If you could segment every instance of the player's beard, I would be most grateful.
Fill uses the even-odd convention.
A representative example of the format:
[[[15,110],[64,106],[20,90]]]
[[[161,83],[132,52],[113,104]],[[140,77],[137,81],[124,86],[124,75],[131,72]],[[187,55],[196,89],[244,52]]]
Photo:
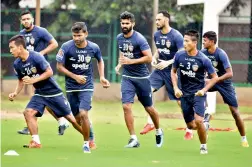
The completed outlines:
[[[131,28],[122,28],[123,35],[124,34],[128,34],[133,28],[133,26],[129,27]]]
[[[162,30],[165,26],[163,25],[159,27],[157,27],[158,30]]]
[[[75,44],[77,45],[81,45],[84,41],[84,39],[80,40],[74,40]]]
[[[33,23],[30,23],[28,27],[27,25],[27,27],[23,25],[23,27],[27,30],[28,30],[32,27]]]

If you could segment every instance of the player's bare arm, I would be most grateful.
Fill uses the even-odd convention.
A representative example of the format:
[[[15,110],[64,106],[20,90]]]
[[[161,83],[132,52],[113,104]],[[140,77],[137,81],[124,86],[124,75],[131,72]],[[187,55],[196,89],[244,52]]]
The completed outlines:
[[[39,82],[43,80],[45,80],[51,77],[52,75],[53,77],[53,72],[51,68],[52,67],[49,67],[45,70],[46,71],[37,77],[32,77],[32,78],[28,76],[23,77],[22,79],[24,84],[29,85],[29,84],[33,84]]]
[[[116,74],[120,75],[120,71],[119,73],[121,66],[120,61],[119,63],[120,57],[122,57],[123,56],[121,52],[121,50],[119,54],[118,64],[115,68]]]
[[[151,63],[152,61],[152,54],[150,49],[148,49],[143,51],[142,50],[143,57],[142,57],[138,59],[131,59],[127,57],[123,56],[120,56],[119,61],[120,64],[123,65],[138,64]]]
[[[18,82],[16,88],[14,92],[9,94],[9,100],[12,101],[13,101],[16,96],[20,93],[23,88],[24,84],[22,80],[18,80]]]
[[[57,70],[67,76],[72,78],[72,79],[76,80],[77,83],[81,84],[85,84],[86,82],[86,77],[82,75],[77,75],[73,73],[66,69],[62,63],[57,62]]]
[[[218,78],[218,82],[222,82],[233,77],[233,73],[232,68],[228,68],[224,71],[226,71],[226,73]]]
[[[41,56],[42,55],[45,55],[51,52],[57,48],[58,46],[58,44],[56,40],[54,39],[53,39],[49,41],[49,44],[44,50],[40,51]]]
[[[177,73],[177,69],[176,68],[172,68],[171,73],[171,77],[173,85],[174,91],[176,97],[179,98],[183,95],[182,91],[178,88],[178,82]]]
[[[198,96],[204,96],[209,89],[215,85],[218,81],[218,75],[215,73],[211,74],[210,75],[211,79],[209,79],[209,80],[206,84],[206,86],[202,89],[196,92],[195,95]]]
[[[100,81],[104,88],[109,88],[110,86],[110,84],[108,80],[106,78],[105,80],[104,71],[104,61],[101,59],[98,63],[97,61],[97,65],[100,78]]]

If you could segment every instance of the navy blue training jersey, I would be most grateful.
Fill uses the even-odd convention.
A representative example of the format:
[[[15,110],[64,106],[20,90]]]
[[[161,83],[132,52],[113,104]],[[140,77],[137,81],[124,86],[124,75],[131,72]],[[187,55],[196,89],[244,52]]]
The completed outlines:
[[[183,42],[184,40],[182,34],[178,31],[172,28],[171,31],[166,34],[162,34],[161,30],[155,32],[154,37],[155,44],[159,54],[159,59],[164,60],[170,60],[174,58],[174,56],[178,50],[183,48]],[[165,68],[170,70],[172,66],[167,66],[169,67]]]
[[[26,45],[26,49],[30,51],[34,51],[39,52],[43,50],[48,46],[50,40],[51,41],[53,38],[53,36],[44,28],[38,26],[34,26],[34,28],[30,31],[27,32],[25,29],[21,30],[20,33],[22,35],[25,37]],[[47,55],[43,55],[46,57],[47,57]]]
[[[175,58],[173,65],[174,66],[172,67],[177,69],[180,75],[181,85],[182,91],[184,96],[186,96],[194,94],[199,90],[203,89],[205,85],[205,73],[207,72],[209,75],[215,73],[215,71],[211,63],[210,59],[208,59],[206,55],[199,51],[198,52],[196,56],[189,56],[186,51],[183,50],[176,53]]]
[[[84,84],[80,84],[78,83],[73,79],[67,76],[65,76],[66,82],[66,90],[71,92],[72,91],[81,91],[79,90],[88,91],[93,91],[94,86],[93,83],[93,72],[92,59],[95,58],[99,63],[102,59],[102,57],[100,49],[98,45],[90,41],[87,41],[87,46],[84,48],[78,48],[75,44],[73,40],[69,40],[62,45],[56,57],[57,62],[62,63],[65,67],[66,69],[75,74],[80,75],[86,76],[87,82]]]
[[[27,60],[25,61],[23,61],[19,58],[17,58],[14,62],[14,68],[17,76],[20,81],[23,77],[28,76],[32,78],[40,76],[40,75],[46,71],[46,69],[50,67],[49,63],[45,60],[44,56],[40,55],[38,52],[30,51],[29,52],[29,56]],[[35,94],[42,95],[54,95],[62,92],[58,85],[52,76],[50,78],[41,81],[33,84],[33,85],[35,88]]]
[[[226,53],[223,49],[217,47],[214,53],[212,54],[209,53],[207,49],[203,49],[202,52],[211,60],[212,64],[213,65],[218,76],[219,77],[225,74],[226,73],[226,69],[228,68],[232,68],[228,57]],[[222,82],[223,83],[231,83],[231,78],[229,79],[227,79]],[[222,83],[217,83],[220,84]]]
[[[136,31],[134,31],[131,37],[127,38],[124,37],[122,33],[117,36],[117,41],[119,49],[124,56],[129,58],[132,59],[138,59],[144,56],[142,53],[142,51],[149,49],[150,49],[150,47],[147,41],[143,35]],[[149,75],[149,71],[147,67],[147,64],[134,64],[130,65],[125,65],[121,66],[123,67],[122,75],[124,76],[135,77],[146,77]]]

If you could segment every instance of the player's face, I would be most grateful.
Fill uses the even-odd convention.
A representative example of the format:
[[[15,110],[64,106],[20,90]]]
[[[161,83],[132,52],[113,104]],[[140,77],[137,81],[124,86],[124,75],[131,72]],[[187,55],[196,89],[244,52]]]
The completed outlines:
[[[120,21],[121,25],[121,27],[123,34],[128,34],[133,28],[135,24],[135,23],[128,19],[121,19],[121,23]]]
[[[157,14],[156,19],[156,25],[158,30],[161,30],[164,26],[165,28],[165,24],[168,20],[168,18],[164,17],[162,13],[158,13],[160,14]]]
[[[83,41],[85,41],[87,36],[87,32],[83,32],[82,30],[77,33],[76,32],[72,32],[72,36],[74,41],[76,45],[81,45],[81,44],[85,42]]]
[[[197,45],[197,41],[191,39],[193,38],[193,37],[186,35],[184,37],[184,49],[188,52],[189,52],[194,49],[195,49]]]
[[[212,41],[207,38],[203,38],[203,47],[206,49],[208,49],[215,43]]]
[[[9,43],[9,45],[10,53],[16,58],[17,58],[21,51],[21,46],[17,46],[15,43],[15,41],[13,41]]]
[[[28,14],[21,16],[21,20],[20,18],[21,21],[22,26],[23,25],[25,29],[30,29],[32,27],[34,19],[33,18],[31,14]]]

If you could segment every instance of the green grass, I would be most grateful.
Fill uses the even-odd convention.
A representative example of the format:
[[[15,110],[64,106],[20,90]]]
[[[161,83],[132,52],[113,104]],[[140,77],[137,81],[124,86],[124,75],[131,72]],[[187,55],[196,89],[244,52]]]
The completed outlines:
[[[143,136],[137,135],[142,146],[137,149],[125,149],[124,147],[129,137],[124,121],[123,114],[120,102],[94,102],[91,115],[95,132],[98,149],[89,154],[84,154],[81,148],[83,143],[81,136],[71,126],[66,132],[64,136],[57,136],[57,122],[47,113],[39,122],[39,128],[40,138],[43,145],[43,149],[25,149],[21,145],[28,143],[31,138],[30,136],[19,135],[15,132],[25,125],[22,117],[15,119],[1,119],[2,130],[1,135],[1,167],[67,167],[71,166],[78,167],[88,166],[93,167],[166,167],[168,166],[173,167],[223,167],[227,166],[232,167],[250,167],[252,163],[251,154],[252,156],[252,147],[248,148],[241,148],[240,143],[239,132],[210,132],[208,143],[209,155],[199,155],[199,142],[196,133],[194,139],[190,141],[183,140],[184,131],[176,131],[175,128],[185,126],[183,119],[161,119],[161,125],[165,133],[165,140],[162,148],[156,148],[154,138],[154,132]],[[17,101],[10,103],[4,97],[2,100],[2,110],[10,112],[22,112],[28,100]],[[144,125],[146,120],[144,110],[138,102],[134,106],[136,132],[138,133]],[[180,111],[175,103],[171,102],[164,102],[155,104],[160,113],[179,113]],[[215,120],[211,121],[212,127],[225,128],[235,128],[235,122],[231,119],[223,120]],[[245,121],[248,139],[252,142],[252,121]],[[16,157],[2,155],[9,150],[15,150],[21,155]],[[241,107],[241,112],[251,115],[252,108],[247,107]],[[215,116],[221,118],[225,116],[232,118],[224,112]],[[217,109],[222,110],[226,110],[224,106],[218,105]]]

